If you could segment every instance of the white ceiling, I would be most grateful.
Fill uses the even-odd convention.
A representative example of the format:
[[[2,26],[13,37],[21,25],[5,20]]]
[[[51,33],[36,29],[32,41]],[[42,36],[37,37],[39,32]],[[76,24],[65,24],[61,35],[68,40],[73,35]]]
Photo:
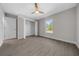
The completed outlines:
[[[56,13],[63,11],[76,6],[76,4],[74,3],[41,3],[39,4],[40,8],[40,10],[44,12],[44,14],[38,14],[40,15],[32,14],[32,13],[34,10],[34,3],[1,3],[1,5],[3,9],[5,12],[17,15],[22,16],[28,17],[34,19],[38,19],[43,18]]]

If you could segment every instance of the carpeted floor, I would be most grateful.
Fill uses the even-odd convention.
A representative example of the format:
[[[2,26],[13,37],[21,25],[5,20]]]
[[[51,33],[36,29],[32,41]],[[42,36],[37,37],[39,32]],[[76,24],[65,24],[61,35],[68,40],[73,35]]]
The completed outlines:
[[[79,56],[79,51],[75,45],[63,42],[49,39],[41,37],[27,37],[29,38],[19,40],[15,39],[9,40],[4,41],[4,43],[2,47],[0,47],[0,55],[3,56]]]

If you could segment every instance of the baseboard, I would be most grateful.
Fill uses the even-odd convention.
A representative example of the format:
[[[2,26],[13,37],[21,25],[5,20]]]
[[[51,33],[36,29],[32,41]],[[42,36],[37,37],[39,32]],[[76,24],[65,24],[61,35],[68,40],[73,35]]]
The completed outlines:
[[[20,40],[25,38],[19,38],[21,39],[17,39]]]
[[[36,35],[28,35],[30,36],[26,36],[26,39],[28,37],[32,37]]]
[[[74,46],[76,42],[72,42],[68,41],[58,38],[52,38],[45,36],[40,36],[42,37],[50,39],[52,39],[63,42],[71,44],[74,44]],[[57,40],[58,39],[60,40]]]
[[[34,35],[28,35],[30,36],[25,36],[27,37],[36,36]]]
[[[3,42],[3,40],[0,40],[0,48],[2,46]]]
[[[77,43],[75,44],[78,49],[79,49],[79,44]]]

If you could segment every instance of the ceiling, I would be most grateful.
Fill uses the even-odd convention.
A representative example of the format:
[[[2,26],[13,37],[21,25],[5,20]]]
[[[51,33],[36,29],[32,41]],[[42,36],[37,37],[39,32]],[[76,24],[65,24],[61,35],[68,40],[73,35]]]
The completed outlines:
[[[34,19],[37,20],[35,19],[40,19],[51,15],[57,13],[68,9],[76,6],[76,4],[74,3],[39,3],[40,11],[43,11],[44,13],[45,14],[41,14],[35,15],[37,14],[32,14],[32,13],[34,10],[34,3],[1,3],[1,5],[4,11],[8,13],[10,13],[16,15],[22,16]]]

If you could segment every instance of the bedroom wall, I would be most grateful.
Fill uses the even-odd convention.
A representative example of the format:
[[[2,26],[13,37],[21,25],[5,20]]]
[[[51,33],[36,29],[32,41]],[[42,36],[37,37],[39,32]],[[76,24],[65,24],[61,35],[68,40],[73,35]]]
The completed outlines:
[[[24,38],[24,18],[19,16],[18,17],[18,39],[20,39]]]
[[[77,36],[77,43],[76,44],[78,47],[79,49],[79,3],[77,6],[77,13],[76,11],[77,15],[77,22],[76,20],[77,24],[76,23],[77,28],[76,33],[77,34],[76,38]]]
[[[76,43],[77,39],[76,41],[76,7],[69,9],[64,11],[50,16],[46,18],[42,19],[39,20],[39,35],[42,36],[54,39],[63,41],[71,43]],[[45,33],[45,22],[47,19],[51,19],[54,20],[54,27],[53,31],[55,31],[51,34]]]
[[[16,38],[16,18],[6,17],[5,15],[4,20],[4,24],[5,22],[4,29],[5,27],[4,32],[4,39],[9,39]]]
[[[4,23],[3,25],[4,17],[4,11],[3,13],[2,9],[0,5],[0,47],[3,43],[4,37]]]

